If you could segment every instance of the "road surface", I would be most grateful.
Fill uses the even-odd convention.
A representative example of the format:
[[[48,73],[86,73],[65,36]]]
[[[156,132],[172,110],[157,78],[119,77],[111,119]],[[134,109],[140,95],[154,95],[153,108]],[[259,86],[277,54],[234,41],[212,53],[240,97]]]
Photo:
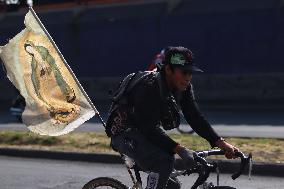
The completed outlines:
[[[80,189],[86,183],[93,178],[103,176],[109,176],[118,179],[124,183],[130,185],[131,181],[125,168],[124,165],[118,164],[107,164],[93,163],[70,161],[54,160],[38,159],[20,158],[0,156],[0,177],[1,189],[76,189]],[[247,176],[243,175],[235,181],[231,180],[229,175],[222,175],[220,179],[220,184],[225,185],[230,185],[242,189],[280,189],[284,188],[284,178],[272,177],[253,176],[249,181]],[[196,176],[195,175],[188,177],[181,177],[183,184],[182,189],[190,188]],[[211,180],[216,184],[216,175],[212,175]],[[144,181],[146,176],[144,173],[142,176]]]

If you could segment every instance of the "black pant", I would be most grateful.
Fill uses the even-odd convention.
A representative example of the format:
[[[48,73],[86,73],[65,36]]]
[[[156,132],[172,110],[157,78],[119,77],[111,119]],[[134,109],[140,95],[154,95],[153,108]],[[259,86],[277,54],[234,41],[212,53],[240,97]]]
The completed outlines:
[[[147,179],[147,187],[145,188],[162,189],[167,188],[176,189],[180,189],[180,182],[174,179],[169,179],[170,175],[173,170],[174,162],[174,155],[164,152],[160,148],[153,144],[145,138],[142,134],[135,130],[130,130],[132,131],[127,131],[117,136],[112,137],[112,146],[116,149],[122,154],[126,155],[133,159],[143,171],[150,172]]]

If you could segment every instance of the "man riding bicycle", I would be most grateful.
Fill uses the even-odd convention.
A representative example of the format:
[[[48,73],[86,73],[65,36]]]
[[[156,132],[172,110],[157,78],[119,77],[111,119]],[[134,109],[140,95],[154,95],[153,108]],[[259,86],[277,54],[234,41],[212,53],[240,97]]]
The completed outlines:
[[[160,71],[156,72],[140,72],[128,75],[121,83],[113,99],[113,102],[107,122],[106,131],[111,138],[111,144],[114,149],[128,156],[134,160],[142,170],[150,172],[147,179],[147,188],[180,188],[180,181],[169,178],[173,169],[174,161],[174,154],[178,154],[190,168],[196,165],[193,157],[194,151],[188,149],[170,138],[163,130],[169,130],[178,127],[180,123],[180,119],[179,108],[183,113],[185,118],[188,123],[197,134],[204,138],[210,143],[212,147],[218,147],[226,152],[225,154],[227,158],[234,158],[234,152],[239,150],[227,142],[215,132],[209,123],[200,112],[196,103],[191,82],[193,72],[201,72],[203,71],[194,65],[192,52],[188,49],[183,47],[169,47],[165,49],[164,56],[163,65]]]

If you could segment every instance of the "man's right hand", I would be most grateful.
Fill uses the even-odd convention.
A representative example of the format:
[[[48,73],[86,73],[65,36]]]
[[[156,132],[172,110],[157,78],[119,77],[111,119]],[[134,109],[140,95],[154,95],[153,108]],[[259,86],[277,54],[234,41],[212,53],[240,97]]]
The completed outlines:
[[[196,161],[194,159],[194,154],[196,154],[196,152],[185,147],[180,145],[177,145],[175,149],[174,148],[174,152],[178,154],[184,162],[187,168],[192,168],[196,166]]]

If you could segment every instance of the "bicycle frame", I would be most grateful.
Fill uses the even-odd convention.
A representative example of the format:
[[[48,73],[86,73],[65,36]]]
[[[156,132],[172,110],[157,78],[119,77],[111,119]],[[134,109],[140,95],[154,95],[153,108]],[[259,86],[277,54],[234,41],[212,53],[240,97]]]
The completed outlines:
[[[206,181],[210,174],[211,173],[217,170],[218,170],[218,166],[216,162],[208,163],[205,158],[212,155],[224,155],[224,151],[220,150],[210,150],[208,151],[200,151],[195,154],[198,154],[194,157],[197,163],[197,166],[193,168],[189,169],[181,170],[174,170],[171,175],[170,177],[172,178],[180,176],[184,176],[189,175],[193,173],[197,173],[200,175],[199,176],[195,182],[192,187],[192,189],[197,189],[197,187],[203,184],[204,189],[207,188],[211,188],[215,186],[211,183],[206,185]],[[142,171],[141,170],[135,163],[132,159],[124,155],[121,155],[123,159],[131,178],[133,182],[133,189],[142,189],[142,182],[141,177],[139,171]],[[250,177],[252,156],[250,153],[247,157],[241,152],[236,152],[235,155],[241,159],[241,165],[239,171],[235,173],[232,175],[232,179],[234,180],[240,176],[244,170],[246,166],[250,164],[249,168],[249,175]],[[217,171],[217,187],[219,184],[219,171]],[[135,178],[132,173],[131,169],[133,169],[135,174]]]

